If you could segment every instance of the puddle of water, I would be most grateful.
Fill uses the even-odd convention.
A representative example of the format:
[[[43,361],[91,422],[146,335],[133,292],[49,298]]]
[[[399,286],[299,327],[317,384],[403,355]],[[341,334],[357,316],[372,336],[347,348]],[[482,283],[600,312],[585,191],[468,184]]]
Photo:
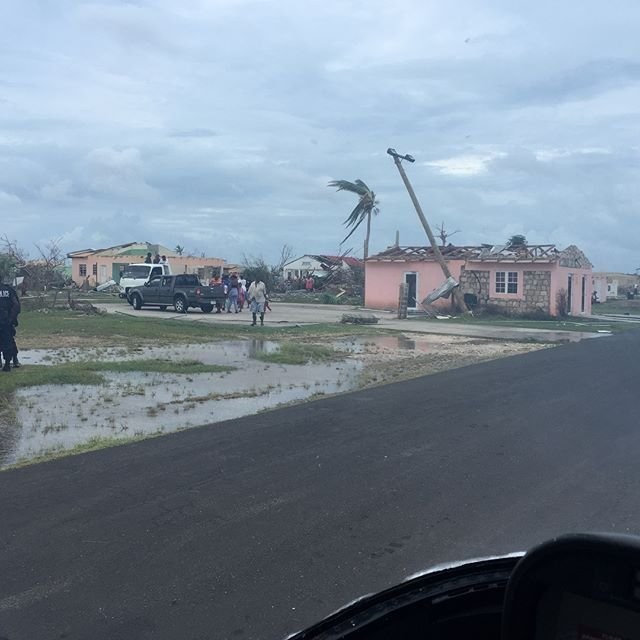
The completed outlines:
[[[335,349],[355,354],[362,354],[371,349],[398,351],[413,351],[423,353],[429,352],[433,347],[434,343],[438,342],[438,336],[418,336],[410,338],[404,335],[394,335],[392,336],[374,336],[363,338],[356,337],[343,339],[332,343]]]
[[[268,353],[278,351],[279,343],[274,341],[254,339],[252,340],[233,340],[224,342],[197,344],[176,345],[171,347],[157,346],[147,346],[130,349],[124,348],[75,348],[63,350],[44,349],[21,351],[20,357],[24,364],[55,364],[63,362],[82,361],[124,361],[138,359],[172,358],[177,360],[192,359],[200,361],[206,364],[222,364],[235,366],[249,358],[253,358],[259,353],[264,352]]]
[[[244,416],[293,401],[302,401],[318,394],[330,394],[356,388],[362,363],[354,359],[339,362],[299,366],[270,364],[257,361],[251,357],[260,351],[276,351],[279,347],[278,342],[252,340],[200,345],[181,345],[175,348],[149,347],[123,357],[117,350],[99,351],[100,359],[165,358],[193,358],[208,364],[223,364],[238,367],[232,372],[199,374],[129,373],[104,372],[105,383],[101,386],[51,385],[21,389],[14,395],[18,418],[10,424],[0,424],[0,468],[53,451],[72,448],[94,438],[125,437],[164,433]],[[50,363],[52,354],[44,351],[24,351],[24,363]],[[96,351],[85,350],[68,354],[73,359],[98,359]]]
[[[208,364],[233,366],[235,370],[223,373],[177,374],[133,372],[129,373],[102,372],[105,381],[101,386],[55,385],[23,388],[1,405],[15,408],[15,417],[8,411],[0,415],[0,468],[56,450],[72,448],[95,438],[131,437],[173,431],[248,415],[289,402],[302,401],[315,395],[349,391],[357,387],[368,354],[381,362],[406,354],[407,363],[420,353],[428,353],[430,358],[458,353],[483,357],[504,349],[500,343],[461,337],[430,335],[420,336],[389,335],[345,338],[331,342],[334,348],[356,356],[341,361],[300,366],[270,364],[254,359],[259,352],[273,352],[279,349],[279,342],[257,339],[186,345],[101,349],[35,350],[20,352],[24,364],[52,364],[70,360],[192,359]]]

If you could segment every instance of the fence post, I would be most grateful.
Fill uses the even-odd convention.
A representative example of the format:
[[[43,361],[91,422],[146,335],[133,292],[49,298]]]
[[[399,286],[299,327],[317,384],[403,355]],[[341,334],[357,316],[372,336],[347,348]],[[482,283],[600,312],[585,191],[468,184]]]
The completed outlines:
[[[398,318],[399,319],[406,319],[408,314],[407,308],[408,306],[408,285],[405,283],[401,283],[399,286]]]

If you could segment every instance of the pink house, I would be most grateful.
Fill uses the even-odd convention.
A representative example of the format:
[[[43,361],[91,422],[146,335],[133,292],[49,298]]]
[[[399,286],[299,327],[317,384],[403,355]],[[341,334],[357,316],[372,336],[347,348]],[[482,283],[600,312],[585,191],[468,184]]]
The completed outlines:
[[[534,313],[557,316],[564,312],[574,315],[591,314],[592,278],[592,265],[581,250],[572,245],[561,251],[553,245],[530,245],[512,248],[486,245],[457,247],[450,245],[441,249],[452,275],[459,283],[468,304],[489,307],[515,314]],[[399,285],[404,282],[408,288],[408,308],[416,310],[422,307],[421,301],[444,282],[444,277],[430,247],[403,247],[395,246],[371,257],[365,263],[365,306],[372,308],[393,309],[398,307]],[[448,311],[451,304],[450,299],[439,299],[432,305]]]

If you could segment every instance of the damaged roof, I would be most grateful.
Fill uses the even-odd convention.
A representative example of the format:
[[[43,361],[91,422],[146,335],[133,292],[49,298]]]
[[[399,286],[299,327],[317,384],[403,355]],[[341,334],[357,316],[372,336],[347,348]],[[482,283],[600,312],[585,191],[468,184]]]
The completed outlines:
[[[592,268],[591,264],[583,252],[573,244],[563,250],[558,250],[554,244],[528,245],[524,246],[492,245],[487,244],[472,246],[455,246],[450,244],[439,248],[443,256],[447,261],[453,260],[491,262],[520,262],[553,263],[557,262],[562,266],[578,268]],[[368,262],[410,262],[435,261],[435,256],[431,246],[394,246],[368,258]]]

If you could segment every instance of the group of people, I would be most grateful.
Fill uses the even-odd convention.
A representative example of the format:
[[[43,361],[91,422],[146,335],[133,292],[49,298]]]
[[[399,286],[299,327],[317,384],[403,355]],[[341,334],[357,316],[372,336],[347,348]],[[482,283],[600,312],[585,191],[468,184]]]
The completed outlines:
[[[215,275],[210,281],[210,286],[223,286],[226,299],[224,310],[228,313],[240,313],[247,304],[252,314],[252,326],[257,326],[258,315],[260,318],[260,324],[264,326],[264,316],[266,310],[271,310],[267,296],[265,283],[259,279],[252,281],[247,281],[244,277],[240,276],[236,273],[226,274],[221,278]],[[221,313],[223,309],[221,303],[217,309],[217,313]]]
[[[12,367],[16,368],[20,366],[18,358],[18,349],[15,338],[18,325],[18,316],[21,310],[21,306],[19,298],[15,289],[11,285],[0,283],[0,353],[4,362],[2,369],[3,372],[10,372]]]
[[[313,293],[315,290],[315,282],[312,274],[308,273],[297,278],[294,278],[289,274],[285,284],[286,284],[287,289],[298,290],[303,290],[309,293]]]
[[[152,252],[148,252],[144,260],[144,264],[168,264],[167,256],[165,255],[156,254],[153,258]]]

